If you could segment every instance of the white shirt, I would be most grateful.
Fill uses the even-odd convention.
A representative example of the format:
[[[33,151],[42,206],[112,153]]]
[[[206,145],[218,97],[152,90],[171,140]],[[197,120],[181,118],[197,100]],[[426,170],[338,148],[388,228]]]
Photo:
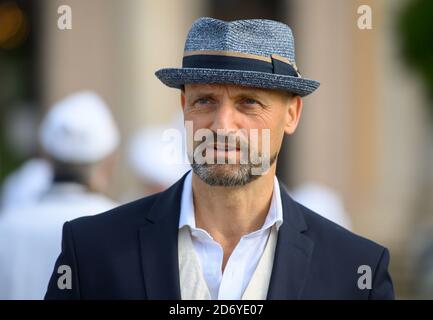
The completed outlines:
[[[88,192],[78,184],[57,184],[36,203],[8,210],[4,215],[0,213],[0,299],[43,299],[56,260],[61,250],[61,243],[62,227],[65,222],[82,216],[100,213],[108,210],[116,206],[114,202],[102,195]]]
[[[276,176],[274,179],[274,186],[270,208],[264,223],[260,229],[242,237],[234,249],[228,260],[223,273],[222,272],[223,250],[220,244],[216,242],[208,232],[203,229],[196,227],[192,188],[192,172],[190,172],[185,179],[182,193],[180,214],[179,229],[186,225],[190,228],[192,241],[202,269],[204,274],[203,275],[209,290],[212,299],[225,300],[240,300],[252,276],[263,253],[272,226],[276,225],[277,231],[283,221],[282,205],[279,185]]]
[[[36,202],[43,193],[48,191],[52,183],[53,173],[52,167],[48,160],[40,158],[33,158],[28,160],[6,178],[1,189],[0,200],[0,205],[2,211]]]

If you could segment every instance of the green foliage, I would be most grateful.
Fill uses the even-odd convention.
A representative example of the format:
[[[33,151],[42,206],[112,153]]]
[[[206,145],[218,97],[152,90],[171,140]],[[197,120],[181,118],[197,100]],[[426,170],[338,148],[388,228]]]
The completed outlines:
[[[413,0],[408,2],[407,6],[402,11],[398,20],[398,32],[401,38],[402,50],[403,58],[407,63],[422,79],[426,87],[431,103],[427,104],[433,117],[433,0]]]

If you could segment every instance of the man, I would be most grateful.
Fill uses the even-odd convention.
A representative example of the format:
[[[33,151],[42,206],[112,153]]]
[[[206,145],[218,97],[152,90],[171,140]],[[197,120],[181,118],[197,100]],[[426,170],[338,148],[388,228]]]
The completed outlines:
[[[53,106],[41,124],[40,133],[40,142],[49,159],[54,175],[50,187],[36,201],[20,206],[16,206],[5,211],[0,217],[0,299],[42,299],[46,291],[46,285],[50,278],[50,274],[60,250],[61,228],[66,221],[85,215],[101,213],[118,205],[102,194],[106,189],[112,172],[118,140],[118,131],[107,107],[100,97],[91,92],[78,92],[64,99]]]
[[[290,28],[284,24],[268,20],[243,20],[227,22],[209,18],[199,18],[192,26],[186,41],[182,68],[163,69],[156,72],[157,77],[168,86],[181,89],[181,102],[187,127],[192,124],[195,141],[187,140],[194,149],[191,153],[193,170],[165,191],[122,206],[104,214],[80,219],[64,224],[62,252],[57,261],[46,295],[48,299],[344,299],[390,299],[394,297],[392,283],[387,269],[389,260],[388,249],[355,235],[293,201],[275,176],[276,162],[284,134],[293,134],[302,112],[302,97],[311,93],[319,86],[318,82],[301,77],[295,63],[293,38]],[[66,285],[65,274],[56,272],[62,264],[71,267],[69,289],[63,289]],[[246,152],[255,155],[245,162]],[[209,135],[217,140],[208,141]]]

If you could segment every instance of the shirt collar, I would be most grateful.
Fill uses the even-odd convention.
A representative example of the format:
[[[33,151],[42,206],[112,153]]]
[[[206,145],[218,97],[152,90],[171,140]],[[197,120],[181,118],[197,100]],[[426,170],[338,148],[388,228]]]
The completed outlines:
[[[186,177],[184,181],[182,194],[180,212],[179,229],[185,226],[189,226],[192,230],[196,229],[195,217],[192,188],[192,169]],[[260,229],[254,232],[253,233],[265,230],[271,227],[275,224],[277,229],[277,231],[283,222],[283,218],[282,203],[279,184],[277,177],[274,177],[274,187],[272,196],[271,203],[267,216],[263,225]]]

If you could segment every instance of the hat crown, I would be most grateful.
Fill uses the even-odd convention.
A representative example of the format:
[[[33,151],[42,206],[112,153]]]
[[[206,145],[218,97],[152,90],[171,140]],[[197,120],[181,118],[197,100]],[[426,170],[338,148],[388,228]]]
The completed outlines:
[[[68,163],[89,163],[96,162],[102,159],[112,152],[117,147],[119,140],[119,132],[111,113],[108,107],[102,99],[95,93],[91,91],[80,91],[70,95],[56,103],[49,111],[42,122],[39,133],[40,142],[47,154],[56,159]]]
[[[294,39],[291,28],[283,23],[271,20],[259,19],[224,21],[212,18],[204,17],[196,20],[191,27],[186,39],[181,68],[161,68],[154,74],[166,85],[173,88],[184,89],[186,84],[227,84],[258,88],[286,90],[302,97],[310,94],[319,87],[320,82],[301,76],[295,61],[295,50]]]
[[[196,20],[193,24],[188,34],[185,45],[185,51],[212,50],[238,52],[270,57],[273,53],[289,59],[290,63],[295,63],[295,53],[293,33],[290,27],[283,23],[271,20],[261,19],[237,20],[228,22],[212,18],[204,17]]]

